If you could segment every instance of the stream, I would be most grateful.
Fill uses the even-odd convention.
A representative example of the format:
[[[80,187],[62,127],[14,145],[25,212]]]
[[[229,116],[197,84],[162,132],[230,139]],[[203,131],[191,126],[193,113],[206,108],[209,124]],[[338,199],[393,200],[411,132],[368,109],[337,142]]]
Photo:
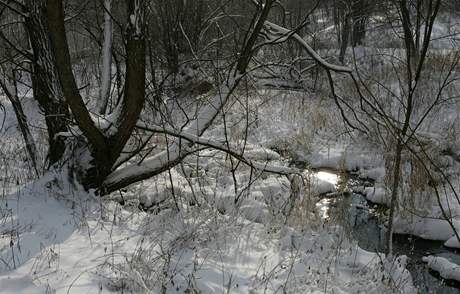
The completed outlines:
[[[368,251],[377,252],[384,252],[385,244],[385,232],[383,212],[386,211],[384,207],[370,203],[363,195],[353,192],[336,194],[332,197],[323,196],[317,204],[322,216],[330,219],[343,226],[358,243],[361,248]],[[393,238],[393,250],[396,255],[405,255],[409,258],[407,268],[411,273],[415,285],[418,289],[420,293],[436,293],[443,294],[460,293],[460,282],[452,280],[445,280],[436,272],[430,270],[422,260],[422,256],[431,255],[442,256],[460,264],[460,257],[458,250],[448,248],[443,246],[444,242],[427,240],[408,235],[403,235],[395,234]],[[356,187],[371,184],[352,175],[348,175],[348,179],[344,179],[329,171],[320,171],[316,173],[318,178],[337,184],[341,181],[347,186],[347,190],[354,191]]]

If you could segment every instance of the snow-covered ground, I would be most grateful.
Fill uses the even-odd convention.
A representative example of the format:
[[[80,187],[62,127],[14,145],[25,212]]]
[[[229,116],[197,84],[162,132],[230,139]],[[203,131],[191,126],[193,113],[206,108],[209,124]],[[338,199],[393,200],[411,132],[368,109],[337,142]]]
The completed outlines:
[[[416,293],[403,256],[389,260],[383,255],[364,251],[354,243],[339,225],[327,222],[327,199],[320,200],[318,195],[339,191],[337,180],[325,173],[302,170],[300,179],[257,172],[228,158],[225,154],[212,150],[201,151],[167,173],[128,188],[102,199],[84,191],[62,174],[47,174],[31,182],[23,146],[9,103],[3,97],[0,101],[7,108],[1,148],[2,161],[0,179],[3,193],[0,199],[0,286],[2,293],[105,293],[113,292],[154,293],[325,293]],[[369,201],[389,206],[387,170],[388,151],[371,140],[349,135],[331,99],[314,95],[264,90],[250,95],[250,110],[225,109],[228,127],[224,135],[224,123],[220,121],[205,134],[211,139],[229,137],[248,158],[272,165],[287,167],[291,161],[307,163],[309,168],[324,168],[356,173],[360,178],[374,180],[373,186],[359,189]],[[428,186],[411,194],[408,188],[409,166],[403,165],[402,191],[394,224],[395,232],[444,241],[446,246],[460,248],[459,243],[441,208],[446,208],[449,219],[455,228],[460,229],[460,204],[455,193],[444,190],[439,200]],[[423,134],[434,147],[449,147],[453,154],[444,154],[437,158],[458,192],[460,187],[458,177],[460,172],[458,140],[458,108],[448,106],[446,111],[437,112],[438,117],[431,117]],[[459,280],[459,266],[440,256],[429,256],[424,259],[430,267],[446,278]],[[377,38],[385,49],[374,54],[403,56],[399,38],[386,38],[389,32],[375,31],[366,38]],[[434,28],[435,47],[441,55],[454,44],[442,37],[458,29],[458,25],[449,29],[442,25]],[[43,125],[43,120],[32,101],[25,99],[25,110],[35,123],[33,131],[38,142],[43,142],[43,133],[37,128]],[[314,37],[324,44],[336,36],[329,24],[318,21],[325,28]],[[376,48],[366,47],[363,52],[375,52]],[[45,144],[39,144],[42,157]],[[370,23],[380,24],[375,16]]]
[[[0,259],[0,286],[3,293],[178,293],[273,293],[281,291],[288,293],[322,293],[331,291],[335,293],[416,293],[410,274],[405,268],[405,256],[389,261],[383,255],[364,251],[351,241],[339,225],[323,222],[321,207],[315,206],[317,195],[337,191],[337,178],[327,173],[302,172],[302,180],[264,173],[255,173],[241,164],[233,177],[230,171],[232,164],[226,156],[218,152],[206,150],[187,159],[182,166],[171,170],[171,179],[167,173],[104,198],[99,198],[81,189],[77,184],[69,182],[65,172],[58,174],[49,173],[32,182],[17,185],[11,184],[0,200]],[[288,162],[277,153],[268,149],[271,145],[256,140],[247,144],[247,155],[254,159],[276,165],[286,166]],[[263,137],[273,137],[268,131]],[[218,126],[212,131],[218,134]]]
[[[327,111],[332,108],[326,101],[300,98],[297,105],[290,96],[290,102],[274,101],[269,107],[273,109],[277,128],[269,128],[269,121],[273,121],[273,117],[269,116],[260,124],[263,131],[255,134],[263,144],[288,153],[294,160],[308,163],[310,167],[332,169],[339,173],[344,171],[353,173],[363,179],[373,181],[372,186],[358,187],[355,191],[365,195],[368,200],[374,203],[386,205],[390,204],[391,180],[388,176],[386,159],[392,160],[382,147],[363,138],[352,138],[340,135],[343,128],[339,119]],[[398,201],[399,208],[394,219],[394,233],[414,235],[426,239],[445,241],[445,247],[460,247],[452,225],[460,232],[460,203],[455,191],[460,191],[460,184],[458,180],[460,165],[458,161],[458,136],[451,135],[459,132],[458,115],[455,107],[447,105],[437,111],[430,120],[421,136],[430,144],[436,164],[442,168],[450,183],[440,180],[436,187],[440,197],[438,198],[428,177],[414,168],[419,168],[406,154],[404,158],[407,162],[402,167],[403,182]],[[293,104],[303,111],[304,116],[298,116],[288,111]],[[416,182],[415,190],[411,190],[409,182]],[[452,150],[447,153],[439,150]],[[447,222],[444,213],[450,218]],[[309,107],[301,108],[306,103]]]
[[[357,293],[365,290],[371,293],[392,293],[398,289],[403,293],[415,293],[410,276],[404,269],[404,258],[388,263],[383,256],[363,251],[348,241],[340,227],[326,227],[318,231],[304,223],[288,226],[273,220],[268,223],[259,223],[248,220],[243,208],[224,215],[212,207],[182,207],[180,212],[167,208],[155,214],[126,209],[117,204],[98,199],[68,183],[58,175],[47,175],[37,182],[21,187],[19,191],[4,197],[1,202],[0,210],[4,218],[0,228],[2,233],[1,255],[2,259],[0,282],[2,293],[44,293],[49,290],[58,293],[107,293],[111,291],[121,291],[137,293],[160,293],[163,288],[172,293],[194,291],[205,293],[220,293],[229,290],[233,293],[271,293],[284,290],[288,293],[321,293],[326,289],[339,293]]]
[[[438,272],[443,278],[448,279],[460,281],[460,265],[457,264],[444,257],[436,256],[430,256],[432,255],[425,257],[424,256],[423,261],[427,263],[428,267]]]

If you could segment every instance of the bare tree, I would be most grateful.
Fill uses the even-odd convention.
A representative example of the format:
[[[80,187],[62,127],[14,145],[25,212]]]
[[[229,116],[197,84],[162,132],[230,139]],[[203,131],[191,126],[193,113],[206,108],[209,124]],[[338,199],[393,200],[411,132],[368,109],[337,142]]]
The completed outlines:
[[[101,86],[100,97],[98,105],[99,105],[98,110],[101,115],[106,113],[110,97],[111,84],[112,74],[112,58],[113,30],[113,24],[111,12],[112,0],[105,0],[103,6],[104,4],[104,39],[102,49],[102,63]]]
[[[48,155],[48,161],[50,166],[55,164],[62,159],[66,148],[65,139],[60,135],[68,131],[67,124],[70,116],[62,91],[59,81],[56,66],[56,62],[52,53],[52,48],[48,32],[49,23],[46,16],[46,5],[45,1],[39,1],[27,0],[24,5],[18,6],[24,15],[25,21],[25,27],[28,34],[33,55],[29,56],[32,63],[32,71],[31,75],[34,98],[37,100],[44,113],[47,127],[49,148]]]
[[[392,66],[399,85],[399,95],[393,91],[381,81],[370,78],[377,86],[376,90],[365,81],[359,69],[351,75],[359,100],[359,108],[362,114],[368,118],[377,128],[379,133],[383,128],[391,138],[390,146],[392,154],[391,159],[390,208],[386,242],[386,249],[388,254],[392,254],[393,221],[398,207],[398,196],[401,185],[401,169],[404,162],[403,155],[408,153],[417,158],[429,177],[433,177],[433,169],[443,174],[440,169],[426,151],[417,134],[423,123],[436,106],[441,103],[444,92],[453,79],[451,76],[458,61],[454,61],[451,67],[447,67],[447,74],[441,80],[439,88],[423,111],[415,108],[422,106],[421,99],[422,84],[427,76],[426,65],[431,42],[431,35],[439,10],[441,1],[423,1],[424,10],[420,1],[409,3],[417,8],[414,14],[410,13],[409,5],[407,1],[402,0],[393,2],[395,10],[399,12],[403,33],[404,49],[404,57],[395,57],[403,70],[401,78],[397,67]],[[353,107],[342,97],[336,95],[336,102],[352,111],[358,124],[365,126],[358,117]],[[450,225],[457,236],[458,235],[448,215],[441,204],[439,191],[434,187],[439,205],[445,219]],[[386,107],[378,97],[384,92],[394,100],[394,106]],[[414,29],[412,25],[414,19],[418,29]],[[413,33],[423,27],[423,33]],[[443,179],[449,182],[448,178],[444,174]],[[452,192],[457,193],[451,184]]]
[[[15,44],[19,44],[24,41],[15,37],[23,35],[23,28],[13,25],[7,25],[16,23],[20,17],[3,9],[0,13],[0,15],[5,22],[4,29],[0,31],[0,46],[1,50],[0,59],[0,89],[6,96],[11,103],[15,115],[24,140],[27,152],[33,169],[37,175],[39,175],[38,154],[35,142],[29,127],[26,115],[23,109],[18,92],[18,81],[23,65],[27,60],[23,51]],[[10,41],[14,38],[15,42]]]
[[[104,186],[101,192],[109,192],[159,173],[177,164],[190,151],[177,142],[166,151],[155,158],[144,160],[143,165],[152,161],[156,164],[142,169],[136,164],[132,172],[126,174],[124,170],[130,170],[129,166],[122,169],[115,174],[123,174],[122,178],[111,175],[119,164],[120,155],[132,134],[144,105],[145,97],[146,66],[145,15],[146,2],[139,0],[128,1],[126,7],[126,70],[123,97],[113,111],[101,119],[102,123],[94,119],[80,94],[73,73],[65,25],[65,14],[62,0],[42,0],[40,1],[29,1],[24,5],[17,3],[7,5],[9,9],[18,10],[19,14],[25,17],[33,52],[33,70],[32,74],[34,95],[44,110],[48,128],[50,145],[49,158],[51,164],[62,160],[66,147],[65,139],[73,127],[70,122],[75,122],[79,130],[77,137],[78,144],[74,153],[79,154],[73,161],[73,168],[80,177],[80,181],[88,188]],[[200,113],[196,119],[191,121],[187,130],[194,135],[201,136],[211,124],[242,79],[250,61],[256,41],[274,1],[268,0],[264,4],[260,3],[260,12],[256,14],[246,39],[243,43],[238,61],[227,81],[223,82],[214,99]],[[105,5],[106,25],[106,52],[110,46],[109,28],[110,24],[108,20],[109,9]],[[110,66],[110,61],[106,60],[105,69]],[[178,153],[171,152],[176,147]],[[167,160],[163,158],[167,153]]]

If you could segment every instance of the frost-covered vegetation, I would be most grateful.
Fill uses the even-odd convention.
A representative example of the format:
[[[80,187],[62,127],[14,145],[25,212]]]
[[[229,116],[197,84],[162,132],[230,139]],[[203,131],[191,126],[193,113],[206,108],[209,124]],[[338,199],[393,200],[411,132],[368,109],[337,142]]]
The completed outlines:
[[[0,148],[0,287],[2,293],[438,293],[456,293],[460,277],[460,266],[455,249],[460,247],[460,131],[458,23],[460,12],[454,0],[375,1],[359,0],[330,1],[260,0],[213,1],[151,0],[110,1],[13,0],[0,2],[0,118],[2,122]],[[416,275],[429,269],[439,273],[424,282]],[[398,234],[408,243],[419,240],[409,247],[392,238]]]

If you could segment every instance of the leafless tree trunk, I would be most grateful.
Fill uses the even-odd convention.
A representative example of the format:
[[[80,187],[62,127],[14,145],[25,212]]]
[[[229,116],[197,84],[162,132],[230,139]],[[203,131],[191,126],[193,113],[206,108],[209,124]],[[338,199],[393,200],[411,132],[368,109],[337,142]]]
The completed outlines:
[[[27,118],[24,112],[22,105],[18,96],[17,89],[16,80],[14,76],[14,71],[11,71],[12,78],[3,70],[2,77],[0,77],[0,87],[3,91],[11,103],[21,131],[31,163],[36,175],[39,175],[38,162],[38,154],[35,142],[29,127]]]
[[[66,148],[64,140],[59,134],[67,131],[67,125],[69,118],[69,114],[59,81],[52,49],[48,33],[48,22],[45,13],[45,1],[41,0],[28,0],[25,2],[28,9],[28,13],[25,19],[25,26],[28,33],[33,53],[32,68],[32,84],[34,96],[45,114],[45,119],[47,127],[49,145],[48,160],[50,166],[61,160]]]
[[[352,34],[352,40],[351,45],[354,47],[362,46],[366,33],[366,28],[369,11],[370,4],[365,0],[354,0],[351,6],[351,17],[353,25]]]
[[[216,94],[211,100],[207,106],[200,110],[196,118],[190,121],[183,132],[200,137],[209,128],[222,109],[227,103],[244,76],[247,67],[254,52],[254,46],[266,19],[275,0],[266,0],[263,6],[259,7],[259,12],[254,20],[254,25],[243,44],[240,56],[237,62],[236,68],[229,73],[227,80],[222,83]],[[194,141],[185,142],[178,140],[169,145],[167,150],[156,155],[146,159],[140,164],[129,165],[114,171],[104,181],[101,191],[105,193],[111,192],[131,184],[151,177],[159,174],[178,164],[188,155],[193,152]]]
[[[409,133],[413,108],[415,92],[421,77],[423,67],[430,43],[432,29],[440,6],[440,0],[429,1],[427,15],[424,16],[426,20],[425,27],[425,33],[423,39],[423,43],[420,52],[415,44],[410,23],[410,16],[407,8],[407,4],[405,0],[399,1],[405,38],[406,60],[407,86],[406,91],[407,95],[405,103],[404,116],[404,121],[402,125],[394,130],[395,138],[397,142],[395,147],[393,172],[390,209],[390,213],[387,234],[387,252],[390,256],[392,253],[393,221],[398,199],[398,192],[400,179],[401,159],[402,153],[415,131],[413,130]]]
[[[183,145],[179,139],[171,144],[167,150],[143,161],[141,166],[137,165],[120,168],[121,153],[132,134],[144,105],[146,85],[144,15],[145,2],[141,0],[131,0],[127,2],[126,53],[125,65],[126,69],[123,97],[113,110],[104,117],[108,124],[99,124],[92,116],[79,92],[73,73],[65,25],[63,1],[59,0],[30,0],[25,4],[29,11],[26,21],[26,26],[29,32],[34,55],[33,82],[34,94],[45,112],[50,136],[50,155],[53,163],[61,160],[66,147],[63,141],[58,141],[61,137],[59,133],[66,132],[68,125],[74,121],[81,132],[78,139],[81,144],[73,145],[69,143],[69,148],[78,148],[79,154],[84,153],[91,156],[75,158],[79,179],[86,188],[100,188],[101,193],[106,193],[158,174],[181,162],[184,157],[194,151],[192,147],[200,139],[194,139]],[[258,45],[256,43],[273,4],[275,0],[267,0],[256,4],[258,10],[253,19],[240,49],[237,61],[215,96],[208,105],[201,109],[196,118],[190,121],[184,130],[188,133],[200,137],[205,132],[219,114],[246,73],[247,68]],[[86,164],[77,163],[85,158],[90,158]],[[57,143],[62,148],[56,149]],[[69,107],[72,115],[70,118]]]
[[[100,98],[98,102],[98,110],[100,114],[105,114],[107,110],[108,102],[109,104],[111,86],[112,64],[112,51],[113,35],[112,30],[113,30],[111,10],[112,0],[104,0],[104,39],[102,47],[102,64],[101,85]]]
[[[126,53],[126,79],[123,99],[114,111],[112,124],[115,131],[106,133],[95,124],[80,94],[73,74],[64,21],[64,12],[61,0],[46,0],[46,16],[50,25],[48,29],[50,35],[52,47],[56,61],[56,67],[65,98],[78,125],[89,145],[89,151],[93,159],[88,170],[82,171],[83,177],[82,181],[86,187],[98,187],[110,172],[113,165],[118,158],[123,148],[130,137],[144,104],[145,94],[145,47],[144,24],[144,14],[145,4],[143,0],[132,0],[127,3],[128,26],[127,30]]]

